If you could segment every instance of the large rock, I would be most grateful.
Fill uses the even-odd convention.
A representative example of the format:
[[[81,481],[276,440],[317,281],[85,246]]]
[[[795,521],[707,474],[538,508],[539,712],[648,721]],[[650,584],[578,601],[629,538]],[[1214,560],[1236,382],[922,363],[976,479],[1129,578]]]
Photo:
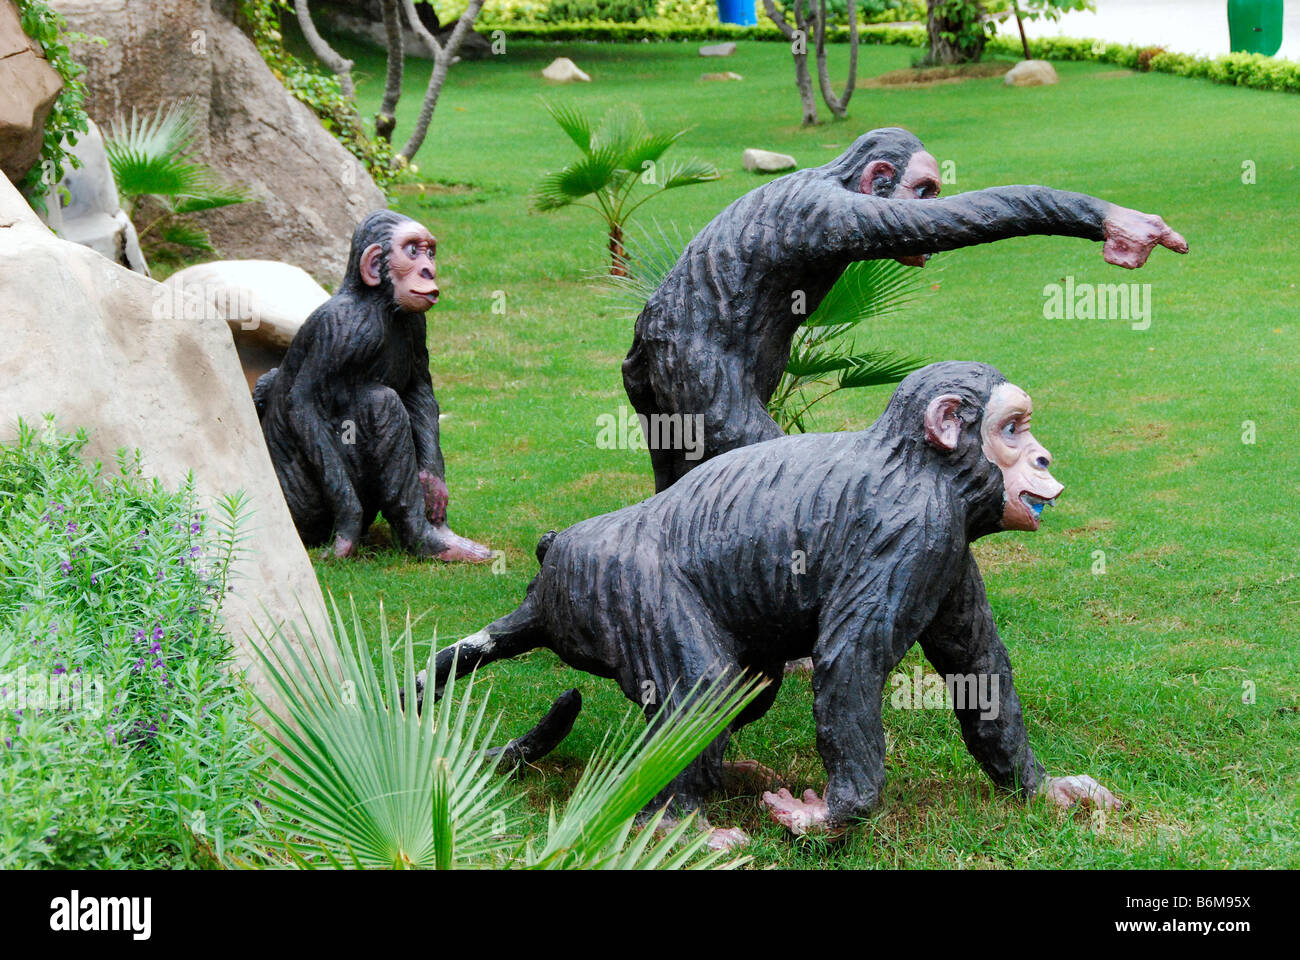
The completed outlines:
[[[792,156],[755,148],[749,148],[744,150],[742,157],[742,162],[745,170],[752,172],[778,172],[795,168],[798,164]]]
[[[173,488],[193,469],[200,495],[206,499],[243,489],[253,511],[246,554],[237,562],[224,610],[225,623],[236,645],[237,663],[270,708],[283,715],[283,706],[270,688],[249,645],[259,623],[302,621],[301,604],[309,624],[324,625],[323,596],[279,488],[226,324],[214,315],[186,319],[168,288],[107,260],[87,247],[56,238],[39,220],[7,180],[0,178],[0,332],[6,341],[0,364],[0,435],[11,441],[18,416],[38,424],[43,413],[53,413],[62,429],[84,426],[91,430],[88,455],[112,464],[117,448],[141,449],[147,470]]]
[[[205,262],[179,271],[165,281],[165,285],[184,294],[190,309],[202,304],[202,314],[216,316],[225,321],[230,328],[250,393],[258,377],[279,364],[297,332],[310,314],[329,298],[329,294],[300,268],[280,262],[259,260]]]
[[[560,57],[555,59],[542,71],[542,75],[545,79],[555,82],[590,82],[590,76],[583,71],[569,58]]]
[[[19,182],[38,160],[43,142],[45,120],[62,87],[62,80],[22,29],[19,14],[12,0],[0,0],[0,169],[12,182]]]
[[[1017,64],[1004,75],[1004,84],[1015,86],[1031,86],[1057,84],[1059,79],[1057,73],[1049,62],[1041,60],[1025,60]]]
[[[709,45],[704,45],[699,48],[699,55],[702,57],[727,57],[733,55],[737,49],[737,44],[734,42],[726,42],[721,44]]]
[[[101,125],[129,107],[150,114],[161,104],[187,97],[194,99],[206,120],[200,135],[200,155],[222,178],[248,187],[255,201],[199,214],[221,256],[233,259],[271,259],[296,264],[329,288],[341,280],[353,228],[368,213],[387,204],[365,169],[273,75],[250,41],[227,15],[230,5],[202,0],[53,0],[73,29],[108,38],[108,48],[79,44],[74,51],[88,63],[88,111]]]
[[[107,258],[145,275],[150,275],[133,222],[121,206],[116,185],[98,126],[91,120],[86,132],[79,134],[76,146],[65,148],[81,162],[79,167],[66,165],[57,186],[47,190],[45,197],[46,211],[42,219],[63,238],[89,247]]]

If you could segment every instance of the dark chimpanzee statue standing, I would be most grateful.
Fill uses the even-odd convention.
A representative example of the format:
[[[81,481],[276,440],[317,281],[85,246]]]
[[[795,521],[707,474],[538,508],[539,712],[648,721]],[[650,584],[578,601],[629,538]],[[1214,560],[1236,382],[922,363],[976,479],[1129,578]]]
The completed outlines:
[[[1050,455],[1030,432],[1031,400],[990,365],[951,362],[931,365],[904,379],[879,420],[864,432],[788,436],[721,454],[651,499],[544,536],[538,548],[541,567],[519,609],[436,655],[434,689],[440,691],[455,660],[458,673],[533,649],[550,648],[572,667],[616,680],[627,697],[644,705],[646,689],[657,691],[656,701],[676,702],[698,682],[709,684],[741,668],[767,677],[771,684],[733,723],[733,730],[763,715],[775,699],[787,660],[812,655],[817,744],[830,779],[824,801],[810,791],[799,801],[784,791],[763,797],[773,816],[797,832],[839,831],[878,804],[886,771],[881,699],[889,675],[916,641],[941,675],[993,689],[992,702],[953,698],[966,746],[997,785],[1026,797],[1042,792],[1063,806],[1082,800],[1113,808],[1119,801],[1089,777],[1048,778],[1029,745],[1006,649],[999,638],[969,542],[1000,530],[1037,530],[1040,513],[1063,489],[1048,471]],[[725,733],[680,774],[656,801],[691,810],[724,784]],[[571,690],[524,742],[535,756],[567,732],[580,703]],[[741,841],[736,831],[720,831],[718,843]]]
[[[695,236],[638,317],[633,344],[623,366],[625,388],[640,415],[703,415],[704,450],[650,449],[657,490],[664,490],[687,472],[721,452],[783,435],[766,408],[788,363],[793,336],[852,261],[890,258],[919,267],[934,253],[1023,235],[1064,235],[1102,241],[1105,261],[1128,268],[1141,267],[1156,243],[1186,253],[1187,243],[1159,218],[1088,196],[1039,186],[999,186],[937,200],[941,185],[938,165],[916,136],[900,128],[883,128],[862,135],[844,154],[826,165],[783,176],[740,197]]]
[[[439,437],[439,411],[430,376],[425,313],[438,299],[434,238],[425,227],[397,213],[382,209],[369,214],[354,232],[346,271],[338,292],[311,314],[294,339],[281,365],[260,378],[253,393],[271,458],[302,541],[311,546],[333,540],[335,557],[350,556],[377,514],[383,512],[401,546],[414,554],[449,561],[485,562],[493,556],[486,547],[456,535],[446,524],[448,494]]]

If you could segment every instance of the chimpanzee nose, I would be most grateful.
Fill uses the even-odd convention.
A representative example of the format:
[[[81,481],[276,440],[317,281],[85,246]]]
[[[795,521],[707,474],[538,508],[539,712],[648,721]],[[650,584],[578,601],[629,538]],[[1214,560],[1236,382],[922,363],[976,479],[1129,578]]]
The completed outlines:
[[[1033,463],[1039,469],[1046,470],[1050,465],[1051,459],[1049,454],[1045,450],[1034,458]]]

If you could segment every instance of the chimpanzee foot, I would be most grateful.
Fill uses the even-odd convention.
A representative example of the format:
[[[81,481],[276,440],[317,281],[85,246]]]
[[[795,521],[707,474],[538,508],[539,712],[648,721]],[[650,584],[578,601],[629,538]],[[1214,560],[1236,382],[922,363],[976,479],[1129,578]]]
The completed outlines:
[[[697,815],[694,824],[709,836],[705,846],[711,850],[726,850],[739,849],[750,842],[750,836],[741,828],[726,828],[714,827],[701,815]],[[666,816],[656,825],[656,837],[664,838],[679,826],[681,821],[674,817]]]
[[[437,559],[447,562],[489,563],[496,555],[490,548],[456,534],[444,524],[434,527],[437,539],[443,548],[432,553]]]
[[[1040,787],[1039,793],[1060,807],[1068,809],[1076,804],[1112,811],[1122,808],[1122,802],[1109,791],[1090,776],[1086,775],[1050,778],[1044,781]]]
[[[784,781],[775,771],[753,760],[723,762],[723,792],[731,796],[755,796],[764,792],[778,789],[784,787]]]
[[[811,673],[813,669],[813,665],[811,657],[806,657],[789,661],[784,665],[784,673],[787,675],[798,673]]]
[[[787,789],[783,788],[774,793],[768,792],[763,794],[763,802],[772,818],[798,836],[809,834],[824,834],[832,832],[829,823],[829,809],[826,801],[820,798],[813,789],[806,790],[801,799],[795,798]]]

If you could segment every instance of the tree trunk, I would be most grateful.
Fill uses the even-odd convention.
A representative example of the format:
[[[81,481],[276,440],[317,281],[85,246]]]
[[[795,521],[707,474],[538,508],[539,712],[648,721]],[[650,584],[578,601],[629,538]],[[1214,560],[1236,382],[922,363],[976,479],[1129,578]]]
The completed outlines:
[[[337,53],[324,39],[317,30],[312,19],[308,5],[308,0],[293,0],[297,18],[304,35],[314,55],[339,77],[341,92],[348,99],[354,98],[355,90],[351,71],[354,64]]]
[[[1012,8],[1019,31],[1024,55],[1024,59],[1029,60],[1032,58],[1018,4],[1013,1]]]
[[[412,28],[425,44],[434,59],[433,67],[417,123],[409,139],[395,159],[397,163],[410,162],[422,145],[450,66],[465,36],[471,28],[483,5],[484,0],[470,0],[469,5],[457,22],[444,47],[439,45],[436,39],[421,22],[413,0],[402,0],[403,7]]]
[[[802,8],[812,0],[796,0],[794,8],[795,26],[791,25],[771,0],[763,0],[765,13],[791,43],[791,48],[795,66],[796,80],[802,107],[802,125],[814,125],[818,122],[816,100],[807,60],[808,24]]]
[[[817,0],[818,6],[815,14],[816,50],[816,63],[822,96],[828,107],[837,118],[842,119],[846,118],[848,105],[854,91],[856,76],[858,49],[858,34],[856,12],[857,0],[848,0],[847,4],[850,36],[850,60],[849,71],[844,94],[837,98],[831,85],[827,66],[825,48],[826,18],[826,0]]]
[[[618,224],[611,224],[609,232],[609,248],[611,256],[611,264],[610,275],[615,276],[627,276],[627,257],[623,242],[624,236],[622,226]]]
[[[386,38],[387,56],[387,66],[384,96],[375,119],[376,135],[390,143],[395,125],[395,109],[401,93],[401,85],[404,61],[403,33],[399,0],[382,0],[381,5]]]
[[[982,25],[984,10],[976,0],[967,0],[956,7],[944,0],[929,0],[927,14],[929,49],[924,62],[931,65],[951,65],[980,61],[986,40]],[[944,33],[953,35],[954,39],[946,39]]]

